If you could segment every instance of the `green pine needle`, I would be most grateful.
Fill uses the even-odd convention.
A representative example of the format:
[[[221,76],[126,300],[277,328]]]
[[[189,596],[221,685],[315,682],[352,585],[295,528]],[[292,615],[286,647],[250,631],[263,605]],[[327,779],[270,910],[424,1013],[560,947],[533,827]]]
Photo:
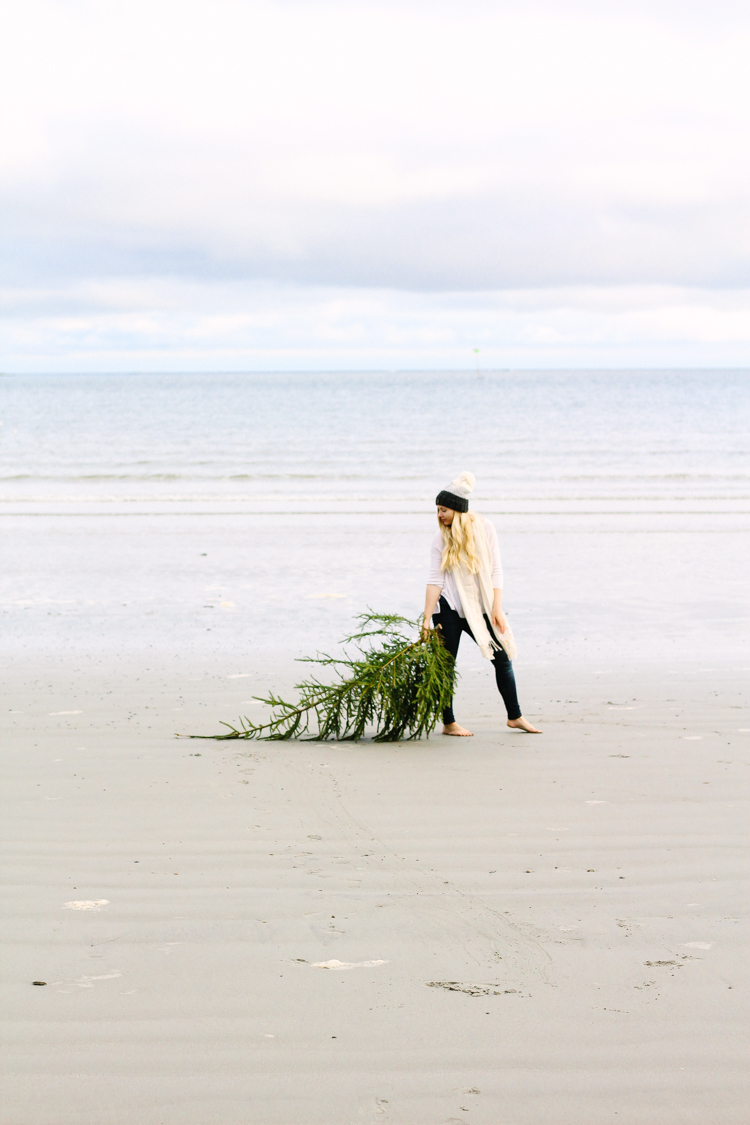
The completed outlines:
[[[367,613],[359,615],[360,629],[342,642],[344,646],[354,646],[354,654],[337,657],[322,655],[302,659],[306,662],[332,668],[337,678],[333,683],[324,683],[314,676],[295,685],[300,698],[293,704],[270,692],[267,697],[253,697],[272,709],[269,720],[258,724],[243,716],[236,727],[222,722],[229,732],[212,736],[187,735],[191,738],[291,740],[360,740],[368,729],[375,729],[373,741],[386,742],[429,737],[454,693],[455,662],[443,644],[438,629],[421,630],[421,620],[412,621],[397,615]]]

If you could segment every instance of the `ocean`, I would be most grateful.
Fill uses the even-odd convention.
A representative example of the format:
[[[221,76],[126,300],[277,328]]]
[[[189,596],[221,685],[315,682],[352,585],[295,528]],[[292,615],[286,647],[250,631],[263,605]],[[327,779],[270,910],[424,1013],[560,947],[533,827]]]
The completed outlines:
[[[465,468],[477,476],[473,507],[497,525],[505,572],[504,602],[519,642],[519,664],[554,666],[560,659],[589,667],[638,664],[750,665],[747,642],[750,607],[750,373],[743,371],[486,372],[488,373],[13,375],[0,376],[0,513],[5,534],[0,599],[3,660],[157,654],[163,659],[221,660],[227,654],[249,666],[298,669],[293,658],[334,645],[366,608],[417,617],[423,603],[435,494]]]

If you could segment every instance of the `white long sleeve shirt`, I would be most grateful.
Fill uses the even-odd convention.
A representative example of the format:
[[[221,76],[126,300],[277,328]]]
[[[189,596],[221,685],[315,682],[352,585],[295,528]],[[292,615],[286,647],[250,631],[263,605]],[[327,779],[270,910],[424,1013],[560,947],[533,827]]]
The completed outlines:
[[[441,564],[444,545],[442,535],[439,529],[432,539],[428,585],[438,586],[450,607],[456,611],[461,617],[465,616],[456,584],[451,573],[441,571]],[[492,565],[492,588],[502,590],[503,574],[497,534],[494,526],[488,519],[482,519],[490,550]],[[478,578],[474,575],[474,581],[478,583]]]

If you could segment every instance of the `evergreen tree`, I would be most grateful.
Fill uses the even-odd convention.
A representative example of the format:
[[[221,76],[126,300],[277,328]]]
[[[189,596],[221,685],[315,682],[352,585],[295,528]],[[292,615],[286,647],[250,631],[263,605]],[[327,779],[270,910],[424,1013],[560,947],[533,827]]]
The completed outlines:
[[[291,703],[274,694],[255,698],[272,709],[268,721],[256,723],[243,716],[237,726],[221,722],[229,731],[213,736],[188,735],[192,738],[289,740],[294,738],[316,740],[358,740],[374,728],[373,741],[386,742],[429,737],[454,693],[455,661],[443,645],[438,629],[422,629],[421,620],[414,621],[395,615],[367,613],[359,616],[360,629],[341,643],[354,648],[354,652],[337,657],[320,654],[302,661],[332,669],[336,677],[333,683],[324,683],[314,675],[295,686],[300,698]],[[416,641],[405,632],[417,630]]]

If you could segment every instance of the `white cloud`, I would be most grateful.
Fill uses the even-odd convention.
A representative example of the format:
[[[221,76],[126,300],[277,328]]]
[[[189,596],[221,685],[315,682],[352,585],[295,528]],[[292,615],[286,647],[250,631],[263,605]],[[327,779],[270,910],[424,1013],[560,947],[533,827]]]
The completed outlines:
[[[445,368],[468,369],[476,362],[475,347],[484,369],[519,367],[735,366],[745,364],[750,344],[750,290],[720,291],[654,287],[563,288],[435,293],[280,285],[257,282],[146,280],[123,279],[92,282],[80,281],[59,289],[0,292],[8,370],[239,370]]]
[[[407,356],[423,355],[425,327],[441,301],[417,294],[506,293],[537,291],[538,309],[559,309],[530,335],[563,333],[565,355],[577,331],[585,358],[588,320],[545,289],[578,293],[591,311],[596,288],[640,294],[641,314],[591,312],[594,337],[611,330],[611,344],[682,349],[700,329],[737,362],[747,361],[746,341],[718,291],[750,287],[750,148],[750,13],[744,5],[658,2],[466,2],[272,0],[31,0],[6,7],[0,62],[0,99],[13,109],[0,124],[0,200],[6,220],[0,242],[0,283],[39,310],[37,356],[117,356],[120,348],[147,356],[149,334],[160,341],[151,359],[174,355],[176,325],[202,338],[240,282],[269,284],[266,306],[277,310],[276,328],[264,329],[262,348],[293,356],[307,345],[290,323],[300,308],[327,308],[319,292],[341,290],[345,309],[369,308],[376,290],[381,328],[392,323]],[[705,309],[683,334],[664,310],[663,295],[692,288],[677,305]],[[80,322],[64,313],[69,302],[106,291],[106,309],[119,292],[125,304],[105,313],[96,301]],[[3,367],[23,362],[24,318],[12,321]],[[230,332],[242,356],[251,356],[258,330],[253,321]],[[397,313],[401,306],[419,308],[412,339]],[[87,316],[97,344],[80,350]],[[40,309],[60,300],[53,328]],[[317,348],[317,329],[310,322],[307,343]],[[396,289],[416,294],[402,301],[390,295]],[[167,310],[156,296],[170,292]]]

